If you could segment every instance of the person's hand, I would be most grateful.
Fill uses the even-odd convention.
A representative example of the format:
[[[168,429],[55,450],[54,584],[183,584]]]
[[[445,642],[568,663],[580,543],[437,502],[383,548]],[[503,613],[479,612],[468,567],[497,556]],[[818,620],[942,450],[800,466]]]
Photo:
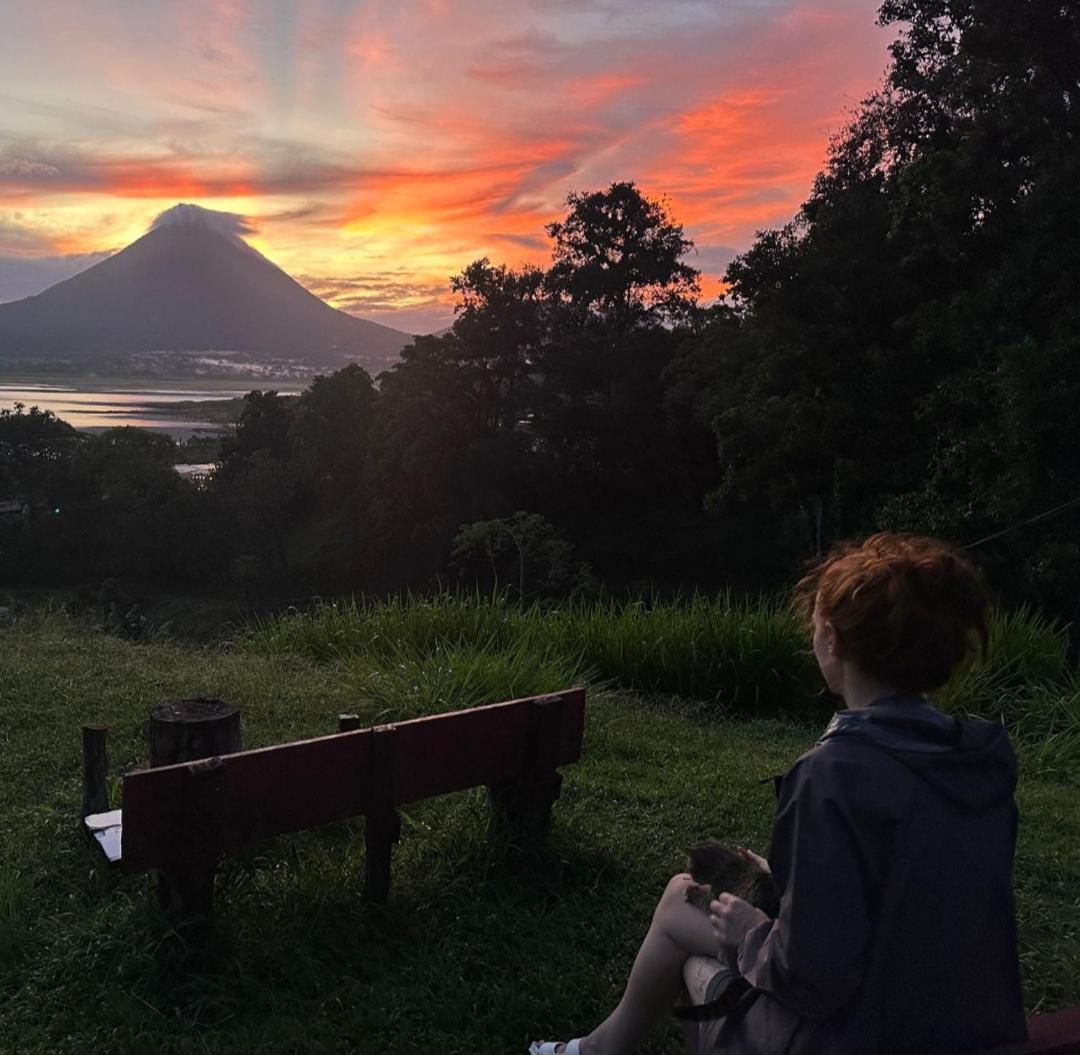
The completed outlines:
[[[743,847],[738,847],[735,852],[741,857],[747,860],[751,861],[767,873],[771,875],[771,870],[767,859],[748,849]]]
[[[730,893],[722,893],[709,904],[710,919],[714,934],[721,950],[737,947],[747,933],[763,922],[768,921],[769,916],[759,909]]]

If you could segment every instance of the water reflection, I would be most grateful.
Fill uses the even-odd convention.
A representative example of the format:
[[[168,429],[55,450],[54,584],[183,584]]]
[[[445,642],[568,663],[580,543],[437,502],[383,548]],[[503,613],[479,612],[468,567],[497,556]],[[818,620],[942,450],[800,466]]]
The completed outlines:
[[[0,384],[0,409],[11,409],[18,403],[50,411],[79,430],[95,431],[122,426],[135,426],[168,433],[178,439],[198,434],[215,434],[227,431],[227,426],[208,420],[197,420],[197,415],[179,417],[169,404],[229,399],[245,395],[256,383],[248,387],[170,384],[124,385],[113,388],[93,388],[79,384],[14,382]],[[298,385],[275,386],[262,381],[261,388],[274,388],[283,394],[300,392]]]

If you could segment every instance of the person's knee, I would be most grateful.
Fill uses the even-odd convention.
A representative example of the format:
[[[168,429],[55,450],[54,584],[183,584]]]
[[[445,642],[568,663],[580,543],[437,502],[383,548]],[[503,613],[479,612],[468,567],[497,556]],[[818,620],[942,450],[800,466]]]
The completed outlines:
[[[654,922],[661,921],[670,911],[674,906],[686,904],[686,891],[694,882],[693,878],[687,873],[681,873],[672,877],[667,884],[654,912]]]

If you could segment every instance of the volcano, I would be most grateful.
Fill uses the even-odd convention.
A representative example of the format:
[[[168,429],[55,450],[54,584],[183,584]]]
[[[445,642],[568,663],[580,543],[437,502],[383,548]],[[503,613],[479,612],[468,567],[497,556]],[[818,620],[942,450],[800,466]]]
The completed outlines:
[[[256,363],[286,360],[312,367],[334,367],[355,361],[374,374],[390,366],[412,335],[349,315],[328,305],[251,247],[228,224],[240,218],[182,203],[160,216],[148,233],[107,259],[37,295],[0,306],[0,358],[68,359],[89,363],[104,357],[143,352],[238,352]]]

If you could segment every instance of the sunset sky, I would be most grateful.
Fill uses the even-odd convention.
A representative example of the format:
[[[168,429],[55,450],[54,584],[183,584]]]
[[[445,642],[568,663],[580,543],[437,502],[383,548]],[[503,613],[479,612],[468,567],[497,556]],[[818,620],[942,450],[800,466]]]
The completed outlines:
[[[891,33],[875,26],[876,0],[176,0],[7,0],[0,7],[0,302],[30,295],[141,236],[157,214],[182,200],[247,217],[250,243],[311,289],[344,310],[416,333],[438,328],[453,318],[447,278],[481,255],[512,264],[547,261],[545,223],[564,215],[567,192],[598,189],[617,179],[634,179],[647,195],[663,196],[699,250],[688,261],[703,271],[703,292],[715,296],[723,266],[760,228],[787,222],[805,197],[826,153],[828,136],[883,75]]]

